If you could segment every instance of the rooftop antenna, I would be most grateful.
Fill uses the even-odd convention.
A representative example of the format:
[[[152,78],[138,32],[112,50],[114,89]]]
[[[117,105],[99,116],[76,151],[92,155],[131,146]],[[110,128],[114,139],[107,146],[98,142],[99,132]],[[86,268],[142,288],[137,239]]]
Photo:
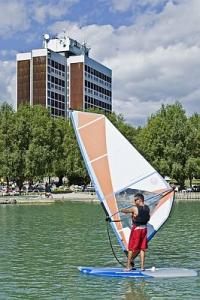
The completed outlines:
[[[63,38],[66,39],[66,31],[67,30],[63,29]]]

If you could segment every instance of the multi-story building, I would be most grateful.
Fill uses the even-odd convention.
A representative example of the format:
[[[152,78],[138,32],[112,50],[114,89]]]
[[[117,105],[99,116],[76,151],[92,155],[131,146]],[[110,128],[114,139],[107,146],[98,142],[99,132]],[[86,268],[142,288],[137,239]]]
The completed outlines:
[[[84,44],[82,45],[76,41],[70,38],[66,38],[58,39],[59,38],[49,39],[49,35],[44,35],[44,48],[35,50],[28,53],[21,53],[17,54],[17,107],[22,104],[28,104],[32,105],[39,104],[46,106],[50,111],[52,116],[60,116],[67,117],[69,109],[84,110],[88,108],[99,108],[107,112],[112,112],[112,71],[103,65],[89,57],[89,48]]]

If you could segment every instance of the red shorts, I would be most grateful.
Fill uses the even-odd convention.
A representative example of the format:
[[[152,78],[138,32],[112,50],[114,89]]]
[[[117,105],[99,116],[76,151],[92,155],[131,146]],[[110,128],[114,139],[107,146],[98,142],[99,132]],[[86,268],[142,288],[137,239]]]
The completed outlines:
[[[135,252],[135,251],[146,250],[148,248],[147,241],[147,228],[140,228],[133,226],[131,232],[129,240],[128,249],[129,250]]]

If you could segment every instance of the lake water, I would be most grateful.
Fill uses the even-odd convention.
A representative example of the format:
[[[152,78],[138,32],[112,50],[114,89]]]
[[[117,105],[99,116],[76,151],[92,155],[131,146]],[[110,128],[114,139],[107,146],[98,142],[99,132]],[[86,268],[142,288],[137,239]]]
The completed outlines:
[[[41,300],[45,299],[50,300],[60,299],[81,300],[124,299],[128,300],[167,299],[183,300],[200,299],[200,276],[192,278],[160,279],[143,280],[139,279],[125,279],[94,277],[80,274],[76,266],[118,266],[112,254],[107,236],[104,214],[100,205],[96,203],[67,202],[62,204],[38,205],[10,205],[0,206],[0,299]],[[146,267],[182,267],[193,268],[200,271],[200,241],[199,234],[200,202],[179,202],[175,205],[170,219],[151,242],[147,254]],[[113,242],[116,246],[116,251],[120,254],[120,250],[113,236]]]

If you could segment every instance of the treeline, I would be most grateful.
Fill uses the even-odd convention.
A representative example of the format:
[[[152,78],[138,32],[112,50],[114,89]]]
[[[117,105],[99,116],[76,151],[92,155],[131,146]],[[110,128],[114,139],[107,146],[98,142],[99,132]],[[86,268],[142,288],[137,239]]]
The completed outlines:
[[[35,180],[41,180],[45,177],[49,177],[54,176],[58,177],[61,185],[64,176],[67,176],[70,184],[74,183],[79,184],[79,182],[88,183],[89,179],[82,160],[72,127],[69,122],[61,118],[51,118],[47,109],[41,106],[21,106],[16,113],[9,105],[4,103],[0,108],[0,177],[4,178],[8,185],[11,180],[16,182],[20,190],[25,180],[31,182]]]
[[[181,188],[184,187],[186,178],[190,180],[190,185],[191,187],[193,178],[200,179],[200,115],[196,113],[189,117],[187,117],[183,108],[180,103],[175,103],[177,104],[162,106],[159,111],[150,117],[145,127],[140,129],[137,138],[137,147],[145,157],[159,172],[163,176],[168,176],[176,181]]]
[[[90,180],[84,165],[70,121],[62,118],[51,118],[47,109],[41,106],[21,106],[16,113],[8,104],[5,103],[0,106],[0,177],[4,178],[8,185],[11,180],[16,182],[20,190],[25,180],[30,182],[44,178],[55,176],[59,178],[59,184],[62,184],[62,180],[65,175],[68,179],[70,184],[87,184]],[[110,120],[122,133],[144,156],[162,175],[175,179],[178,184],[183,188],[185,179],[190,179],[191,184],[193,178],[200,178],[200,114],[195,114],[190,117],[186,116],[185,112],[180,103],[172,105],[162,106],[161,109],[149,118],[146,126],[136,128],[126,123],[122,115],[117,115],[114,113],[108,115]]]

